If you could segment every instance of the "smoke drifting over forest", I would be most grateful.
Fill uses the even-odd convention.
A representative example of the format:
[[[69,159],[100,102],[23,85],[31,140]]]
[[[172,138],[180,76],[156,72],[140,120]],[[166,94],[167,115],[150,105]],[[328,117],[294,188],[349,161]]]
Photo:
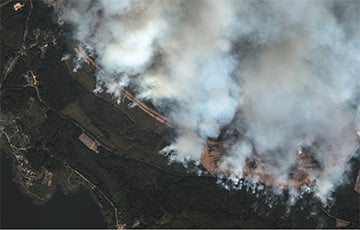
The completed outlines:
[[[318,187],[317,195],[324,200],[328,198],[333,190],[344,181],[345,166],[334,162],[321,150],[329,140],[340,140],[335,162],[345,162],[355,147],[356,132],[359,128],[360,110],[359,96],[360,78],[360,1],[248,1],[188,0],[156,1],[112,0],[84,1],[68,1],[67,7],[76,8],[79,14],[73,14],[69,10],[63,18],[74,25],[74,34],[83,49],[89,54],[96,54],[96,61],[102,69],[97,73],[97,90],[105,90],[119,97],[121,89],[130,85],[138,99],[151,101],[157,110],[165,114],[177,127],[177,138],[164,151],[174,150],[174,159],[180,161],[199,160],[204,145],[208,138],[217,138],[224,126],[228,127],[228,132],[239,132],[237,138],[229,138],[225,143],[227,153],[222,164],[232,167],[232,178],[241,177],[246,159],[255,153],[261,153],[266,162],[265,167],[275,175],[281,182],[288,183],[287,174],[296,161],[299,148],[317,143],[316,157],[322,167],[309,175]]]

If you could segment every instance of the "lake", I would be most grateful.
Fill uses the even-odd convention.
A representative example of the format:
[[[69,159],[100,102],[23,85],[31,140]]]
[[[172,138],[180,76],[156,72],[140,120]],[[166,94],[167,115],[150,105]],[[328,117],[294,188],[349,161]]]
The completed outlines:
[[[17,184],[12,181],[12,163],[10,159],[5,158],[4,153],[1,153],[1,212],[0,227],[3,228],[107,228],[99,208],[94,201],[90,193],[86,188],[82,187],[74,194],[65,195],[58,191],[54,194],[53,198],[43,205],[35,205],[30,198],[23,194]]]

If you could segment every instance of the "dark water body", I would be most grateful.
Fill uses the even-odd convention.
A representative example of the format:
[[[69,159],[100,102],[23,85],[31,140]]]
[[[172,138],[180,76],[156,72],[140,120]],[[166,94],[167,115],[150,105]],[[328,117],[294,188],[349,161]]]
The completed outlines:
[[[10,159],[5,158],[4,153],[1,153],[1,207],[0,213],[1,211],[0,227],[3,228],[105,228],[107,227],[100,212],[100,208],[96,205],[87,189],[82,188],[77,192],[73,194],[65,195],[60,192],[55,193],[52,199],[43,205],[35,205],[30,198],[23,194],[16,183],[12,181],[12,165]]]

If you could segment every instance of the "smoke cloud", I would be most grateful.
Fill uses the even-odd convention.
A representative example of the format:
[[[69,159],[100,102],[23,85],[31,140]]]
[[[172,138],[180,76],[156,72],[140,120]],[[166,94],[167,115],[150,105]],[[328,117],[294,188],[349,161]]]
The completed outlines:
[[[313,146],[320,169],[311,171],[309,177],[317,186],[317,195],[323,200],[328,199],[335,188],[344,181],[345,163],[357,147],[356,130],[359,130],[360,110],[359,96],[360,76],[360,36],[359,23],[360,1],[256,1],[177,0],[169,1],[104,0],[92,1],[67,1],[67,7],[76,9],[78,15],[65,10],[63,17],[75,27],[75,37],[86,52],[91,55],[96,55],[96,62],[102,68],[97,74],[97,90],[104,90],[119,97],[123,87],[131,87],[139,100],[150,100],[157,110],[165,114],[177,127],[177,139],[162,151],[174,151],[173,159],[185,162],[189,160],[198,161],[208,138],[216,139],[226,126],[228,135],[224,145],[227,152],[221,166],[230,169],[230,178],[242,178],[246,160],[255,154],[261,156],[264,170],[274,175],[279,183],[290,184],[288,176],[303,146]],[[237,132],[242,135],[231,135]],[[329,142],[333,149],[329,150]]]

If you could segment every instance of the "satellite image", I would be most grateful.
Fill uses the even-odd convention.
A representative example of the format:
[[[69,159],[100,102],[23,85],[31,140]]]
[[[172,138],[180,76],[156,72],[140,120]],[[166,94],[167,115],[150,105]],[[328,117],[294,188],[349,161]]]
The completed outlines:
[[[0,67],[0,143],[1,171],[0,228],[76,228],[117,229],[140,228],[153,229],[306,228],[360,228],[360,1],[355,0],[0,0]]]

